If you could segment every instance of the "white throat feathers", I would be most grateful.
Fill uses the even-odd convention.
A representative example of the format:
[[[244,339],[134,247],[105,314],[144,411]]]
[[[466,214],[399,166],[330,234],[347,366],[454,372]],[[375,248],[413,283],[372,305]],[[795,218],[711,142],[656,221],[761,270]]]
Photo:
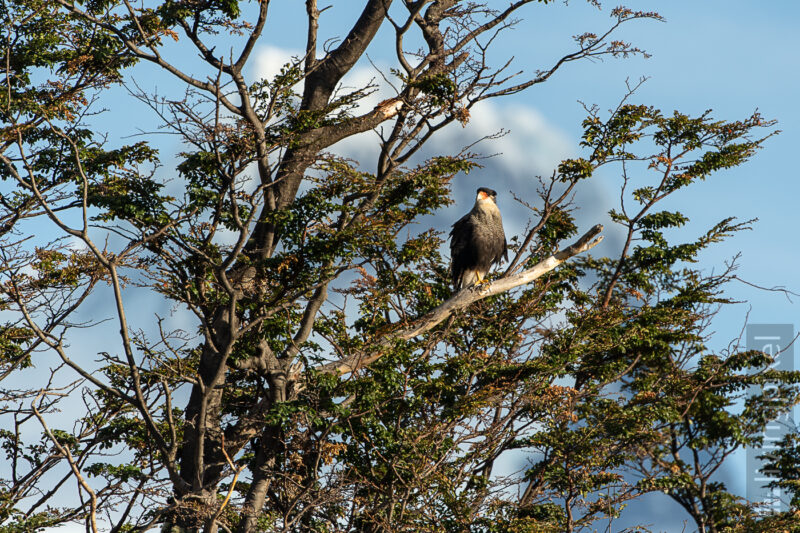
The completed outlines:
[[[500,217],[500,212],[498,207],[493,199],[489,196],[485,196],[482,198],[480,194],[479,194],[475,204],[472,211],[481,212],[487,216],[494,217]]]

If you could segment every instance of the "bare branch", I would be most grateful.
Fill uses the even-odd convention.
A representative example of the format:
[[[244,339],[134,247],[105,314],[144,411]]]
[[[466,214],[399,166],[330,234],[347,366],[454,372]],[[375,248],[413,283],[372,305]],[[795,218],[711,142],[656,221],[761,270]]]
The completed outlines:
[[[598,236],[604,226],[597,224],[573,244],[543,260],[533,267],[518,274],[498,279],[485,286],[475,286],[464,289],[436,308],[410,325],[387,335],[375,346],[378,350],[371,354],[361,354],[323,365],[317,370],[330,373],[346,374],[369,365],[383,356],[379,349],[390,346],[395,340],[408,340],[431,330],[454,313],[479,300],[508,291],[516,287],[527,284],[551,271],[568,259],[592,248],[601,242],[604,237]]]
[[[92,533],[98,533],[96,517],[97,509],[97,497],[94,491],[88,484],[82,475],[78,466],[68,447],[61,444],[49,428],[44,419],[38,410],[36,404],[46,391],[40,391],[39,395],[31,402],[31,407],[36,417],[39,421],[48,437],[59,452],[67,461],[73,474],[81,487],[90,496],[90,504],[89,523]]]

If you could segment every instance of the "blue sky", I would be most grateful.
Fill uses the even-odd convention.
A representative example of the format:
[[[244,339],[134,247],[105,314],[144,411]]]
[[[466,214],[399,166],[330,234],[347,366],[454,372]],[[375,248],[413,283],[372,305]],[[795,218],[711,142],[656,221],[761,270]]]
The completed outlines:
[[[794,157],[800,138],[800,107],[796,101],[800,90],[800,61],[796,53],[800,48],[800,3],[789,1],[756,2],[738,1],[676,1],[666,2],[638,1],[627,4],[634,9],[657,9],[667,22],[636,21],[624,28],[623,37],[647,50],[653,57],[570,66],[557,78],[515,99],[538,110],[573,141],[578,138],[583,111],[575,100],[598,104],[602,109],[614,106],[623,91],[625,78],[650,77],[633,100],[654,105],[668,112],[674,108],[691,114],[712,108],[714,116],[723,119],[742,118],[757,108],[767,118],[777,118],[782,134],[769,140],[759,154],[744,166],[712,177],[681,196],[681,209],[697,225],[698,231],[731,214],[743,219],[760,218],[751,232],[742,233],[704,257],[709,267],[721,267],[721,261],[741,250],[740,277],[763,286],[783,285],[800,293],[796,267],[800,259],[793,232],[799,221],[796,203],[800,189]],[[750,322],[797,322],[798,307],[776,293],[766,293],[740,285],[731,287],[732,296],[750,300]],[[573,1],[568,8],[555,9],[559,14],[557,22],[542,25],[552,41],[563,42],[565,36],[597,23],[599,16],[590,8]],[[716,324],[722,336],[738,333],[746,308],[724,315],[727,322]],[[514,39],[521,42],[520,31]]]

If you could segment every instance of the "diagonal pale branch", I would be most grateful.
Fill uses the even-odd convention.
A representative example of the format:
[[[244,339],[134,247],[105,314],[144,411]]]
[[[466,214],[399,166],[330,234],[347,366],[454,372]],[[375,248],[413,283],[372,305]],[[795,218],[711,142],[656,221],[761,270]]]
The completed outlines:
[[[408,340],[431,330],[457,311],[465,308],[474,302],[512,289],[529,283],[551,271],[568,259],[592,248],[601,242],[604,237],[598,236],[603,229],[602,224],[597,224],[570,246],[541,261],[531,268],[512,276],[503,277],[484,286],[475,286],[462,290],[436,308],[407,326],[390,333],[384,337],[374,346],[375,350],[368,354],[358,354],[320,366],[317,371],[329,373],[347,374],[371,364],[383,355],[383,350],[397,340]]]

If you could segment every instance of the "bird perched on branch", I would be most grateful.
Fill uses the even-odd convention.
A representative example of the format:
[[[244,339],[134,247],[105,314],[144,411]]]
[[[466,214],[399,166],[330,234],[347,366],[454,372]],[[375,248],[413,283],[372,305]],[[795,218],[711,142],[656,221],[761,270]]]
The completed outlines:
[[[496,203],[496,191],[481,186],[477,191],[476,201],[471,211],[454,223],[450,233],[451,265],[451,272],[454,288],[458,290],[483,282],[492,265],[499,262],[503,259],[507,260],[507,245],[503,228],[501,215]]]

